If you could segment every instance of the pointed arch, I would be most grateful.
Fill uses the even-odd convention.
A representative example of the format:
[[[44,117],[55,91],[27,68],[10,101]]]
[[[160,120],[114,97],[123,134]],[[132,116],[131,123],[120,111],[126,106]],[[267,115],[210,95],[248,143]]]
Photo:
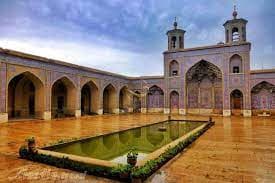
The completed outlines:
[[[234,115],[242,115],[243,113],[243,107],[244,103],[243,99],[243,95],[242,91],[241,91],[238,89],[234,89],[230,94],[231,109],[231,113]]]
[[[164,102],[164,93],[162,89],[158,86],[156,85],[152,85],[154,86],[150,87],[147,96],[147,111],[150,112],[163,112]]]
[[[255,114],[259,114],[264,112],[269,113],[271,113],[275,111],[275,85],[272,84],[266,81],[262,81],[254,86],[251,90],[251,103],[252,113]]]
[[[185,92],[187,100],[186,104],[187,108],[187,112],[193,114],[211,114],[213,113],[218,114],[222,114],[223,98],[222,77],[222,73],[221,69],[212,63],[204,60],[201,60],[191,67],[189,69],[186,73],[186,92]]]
[[[27,71],[26,71],[15,76],[9,80],[8,89],[8,115],[9,119],[16,118],[43,118],[44,106],[44,85],[40,78],[35,75],[34,73]]]
[[[170,92],[170,98],[169,96],[170,102],[170,109],[171,113],[178,113],[179,111],[179,93],[177,91],[173,90],[174,91]]]
[[[109,84],[104,88],[103,93],[103,113],[116,113],[117,106],[116,91],[115,87],[111,84]]]
[[[86,115],[97,114],[98,113],[99,105],[99,90],[97,86],[94,81],[90,80],[83,85],[81,89],[81,113],[82,115]]]
[[[72,78],[71,79],[68,75],[64,74],[54,79],[51,83],[51,89],[55,83],[60,80],[62,80],[68,83],[73,85],[73,87],[77,88],[77,86],[75,82],[74,82]]]
[[[76,87],[72,81],[67,77],[63,76],[53,82],[51,89],[52,94],[51,97],[51,109],[53,118],[56,118],[70,116],[74,116],[76,108],[77,108],[77,92]]]
[[[179,64],[176,60],[172,60],[169,64],[169,76],[178,76],[179,74]]]
[[[236,54],[234,54],[234,55],[230,57],[229,63],[230,73],[243,73],[243,68],[242,57],[240,55]]]

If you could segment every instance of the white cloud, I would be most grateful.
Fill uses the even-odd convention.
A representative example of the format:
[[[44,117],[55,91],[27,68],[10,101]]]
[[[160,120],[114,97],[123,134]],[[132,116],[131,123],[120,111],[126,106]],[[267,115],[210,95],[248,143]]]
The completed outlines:
[[[152,66],[156,63],[153,59],[157,57],[161,59],[161,55],[159,52],[159,56],[148,54],[137,53],[126,50],[122,50],[114,48],[101,45],[97,43],[76,42],[62,41],[56,41],[45,39],[38,39],[36,38],[32,39],[28,38],[26,39],[0,39],[0,43],[1,47],[24,52],[45,57],[64,61],[79,65],[85,66],[108,71],[127,75],[132,76],[161,74],[158,72],[150,73],[150,68],[154,67],[156,66]],[[156,62],[160,66],[162,66],[162,59]],[[147,68],[142,67],[143,63],[147,65]]]

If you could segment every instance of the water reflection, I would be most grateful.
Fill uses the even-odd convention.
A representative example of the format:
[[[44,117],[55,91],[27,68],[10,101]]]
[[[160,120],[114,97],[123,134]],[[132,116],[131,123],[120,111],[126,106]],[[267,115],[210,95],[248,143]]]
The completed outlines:
[[[67,144],[57,147],[52,148],[51,150],[64,153],[106,160],[111,160],[124,155],[132,148],[136,148],[138,152],[145,154],[152,152],[165,145],[173,141],[186,134],[197,127],[203,124],[199,122],[192,122],[173,121],[169,122],[161,123],[138,128],[111,134],[102,136],[96,137],[91,138],[84,141],[77,141],[73,143]]]

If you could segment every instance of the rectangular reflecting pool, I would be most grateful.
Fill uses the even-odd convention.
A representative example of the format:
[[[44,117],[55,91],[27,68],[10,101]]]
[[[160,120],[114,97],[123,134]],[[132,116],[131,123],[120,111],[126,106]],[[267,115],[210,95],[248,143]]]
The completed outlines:
[[[205,123],[203,122],[175,121],[167,121],[159,123],[131,129],[113,133],[79,140],[68,143],[61,144],[45,148],[45,149],[57,152],[74,155],[93,158],[97,159],[110,161],[123,164],[127,164],[127,154],[130,150],[134,148],[138,153],[138,161],[144,159],[149,154],[179,138],[185,135],[189,132],[199,127]]]

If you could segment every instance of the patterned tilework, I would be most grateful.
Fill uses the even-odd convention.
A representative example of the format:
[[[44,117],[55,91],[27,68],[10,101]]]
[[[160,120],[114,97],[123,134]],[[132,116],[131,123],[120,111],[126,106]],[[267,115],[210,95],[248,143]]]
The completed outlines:
[[[6,112],[6,97],[7,99],[6,92],[6,79],[7,81],[6,76],[6,64],[0,62],[0,112],[2,113]]]

